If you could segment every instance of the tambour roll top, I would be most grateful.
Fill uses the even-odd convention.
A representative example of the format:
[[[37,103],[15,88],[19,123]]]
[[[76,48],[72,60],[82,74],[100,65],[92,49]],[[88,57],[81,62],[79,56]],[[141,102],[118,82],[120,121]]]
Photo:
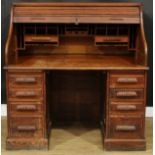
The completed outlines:
[[[28,5],[20,4],[15,4],[13,8],[13,22],[16,23],[27,23],[31,22],[38,23],[76,23],[74,24],[83,23],[134,23],[132,24],[140,23],[140,9],[141,5],[140,4],[124,3],[122,5],[115,3],[117,4],[105,3],[107,4],[98,3],[92,4],[94,3],[88,3],[87,5],[84,3],[76,3],[76,5],[71,5],[68,3],[60,3],[58,6],[56,3],[52,3],[48,4],[48,3],[43,5],[39,4]]]

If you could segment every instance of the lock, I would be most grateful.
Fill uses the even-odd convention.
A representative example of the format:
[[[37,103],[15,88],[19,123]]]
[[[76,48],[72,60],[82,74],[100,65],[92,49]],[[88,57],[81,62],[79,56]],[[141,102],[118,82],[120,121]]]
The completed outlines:
[[[75,20],[75,25],[78,25],[79,24],[78,17],[76,17]]]

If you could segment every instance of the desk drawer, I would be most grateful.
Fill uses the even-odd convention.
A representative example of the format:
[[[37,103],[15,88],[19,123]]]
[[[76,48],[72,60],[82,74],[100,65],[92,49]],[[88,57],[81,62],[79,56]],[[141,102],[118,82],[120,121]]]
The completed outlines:
[[[23,115],[32,115],[30,116],[43,113],[43,105],[42,103],[38,101],[39,102],[34,102],[30,101],[28,102],[9,102],[10,106],[10,111],[12,114]]]
[[[43,86],[43,83],[44,77],[42,73],[9,73],[8,75],[8,79],[9,83],[7,84],[9,84],[9,88],[18,88],[31,87],[33,88],[36,87],[34,88],[38,87],[38,88]]]
[[[116,139],[114,138],[118,139],[116,138],[123,139],[135,139],[144,138],[144,125],[143,121],[144,122],[142,118],[140,117],[134,116],[136,117],[119,117],[111,116],[109,122],[109,138],[113,138]]]
[[[145,78],[143,74],[131,74],[133,75],[129,74],[110,74],[110,88],[124,88],[122,87],[127,88],[144,88],[145,85],[144,80],[145,82]]]
[[[109,107],[110,105],[110,113],[122,114],[133,113],[143,112],[144,107],[144,103],[142,102],[135,102],[137,101],[133,102],[126,102],[128,101],[123,102],[119,102],[111,101]]]
[[[143,100],[144,98],[144,90],[142,89],[110,89],[110,99],[115,100],[120,100],[118,101],[125,100],[123,101],[130,100]]]
[[[24,101],[28,100],[31,101],[31,100],[35,101],[33,100],[42,100],[43,98],[43,92],[41,88],[39,89],[13,89],[9,90],[9,99],[10,101],[14,100],[21,101],[26,100]]]
[[[44,133],[43,126],[43,122],[42,118],[28,117],[11,117],[9,123],[10,129],[9,127],[10,132],[9,132],[11,137],[28,138],[38,138],[43,137]]]

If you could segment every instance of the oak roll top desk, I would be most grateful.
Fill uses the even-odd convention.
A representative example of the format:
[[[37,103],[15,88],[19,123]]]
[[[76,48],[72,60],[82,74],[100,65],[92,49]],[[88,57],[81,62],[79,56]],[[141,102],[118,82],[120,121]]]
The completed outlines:
[[[17,3],[12,6],[11,12],[9,32],[5,52],[5,61],[6,79],[8,122],[8,136],[6,141],[7,149],[43,149],[48,148],[49,134],[51,127],[58,122],[65,121],[83,121],[94,122],[100,124],[105,148],[109,150],[144,150],[146,146],[144,130],[145,126],[146,85],[147,81],[147,46],[144,31],[142,5],[141,3],[64,3]]]

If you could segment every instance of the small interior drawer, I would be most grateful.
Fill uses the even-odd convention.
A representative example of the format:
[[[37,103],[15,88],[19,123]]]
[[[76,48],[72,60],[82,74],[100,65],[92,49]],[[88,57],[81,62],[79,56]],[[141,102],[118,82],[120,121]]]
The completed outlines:
[[[144,138],[144,127],[143,118],[135,116],[133,117],[118,117],[112,116],[110,117],[109,126],[109,135],[108,133],[109,138],[114,138],[118,139],[116,138],[123,139],[133,139]]]
[[[39,102],[31,102],[33,101],[26,102],[22,101],[24,102],[9,102],[10,106],[10,111],[12,114],[27,115],[34,115],[39,114],[43,112],[43,106],[42,102],[38,101]]]
[[[110,109],[110,113],[123,114],[130,113],[134,113],[143,112],[144,104],[143,102],[132,102],[124,101],[126,102],[120,101],[122,102],[115,101],[117,102],[113,101],[112,102],[111,101],[109,105]]]
[[[10,133],[9,131],[11,137],[19,137],[30,138],[35,137],[33,138],[37,137],[35,138],[43,137],[44,133],[43,126],[43,121],[41,117],[40,118],[34,117],[10,117],[9,124],[10,128],[9,126]]]
[[[144,75],[140,74],[131,74],[133,75],[127,74],[110,74],[110,88],[119,88],[123,87],[132,88],[144,88],[145,84],[145,79]]]
[[[13,89],[9,90],[8,94],[9,96],[9,100],[12,101],[14,100],[15,102],[16,100],[19,101],[17,100],[21,101],[25,100],[26,102],[26,100],[30,101],[32,101],[30,100],[35,101],[43,99],[43,92],[41,88],[39,89]]]
[[[125,101],[132,100],[130,101],[135,100],[143,100],[144,98],[144,89],[115,89],[111,88],[110,91],[110,99],[112,100]]]
[[[8,82],[9,88],[14,88],[18,87],[16,88],[31,87],[42,87],[43,85],[44,78],[42,73],[9,73],[8,76]]]
[[[25,35],[24,38],[25,43],[27,44],[32,43],[32,44],[35,43],[42,43],[47,44],[45,43],[52,44],[58,45],[59,43],[59,37],[56,35],[45,35],[47,36],[41,35]]]
[[[117,42],[115,43],[119,42],[123,42],[127,43],[129,41],[128,36],[95,36],[95,42],[98,43],[102,42],[101,43],[103,42],[108,42],[106,43],[111,42]]]

